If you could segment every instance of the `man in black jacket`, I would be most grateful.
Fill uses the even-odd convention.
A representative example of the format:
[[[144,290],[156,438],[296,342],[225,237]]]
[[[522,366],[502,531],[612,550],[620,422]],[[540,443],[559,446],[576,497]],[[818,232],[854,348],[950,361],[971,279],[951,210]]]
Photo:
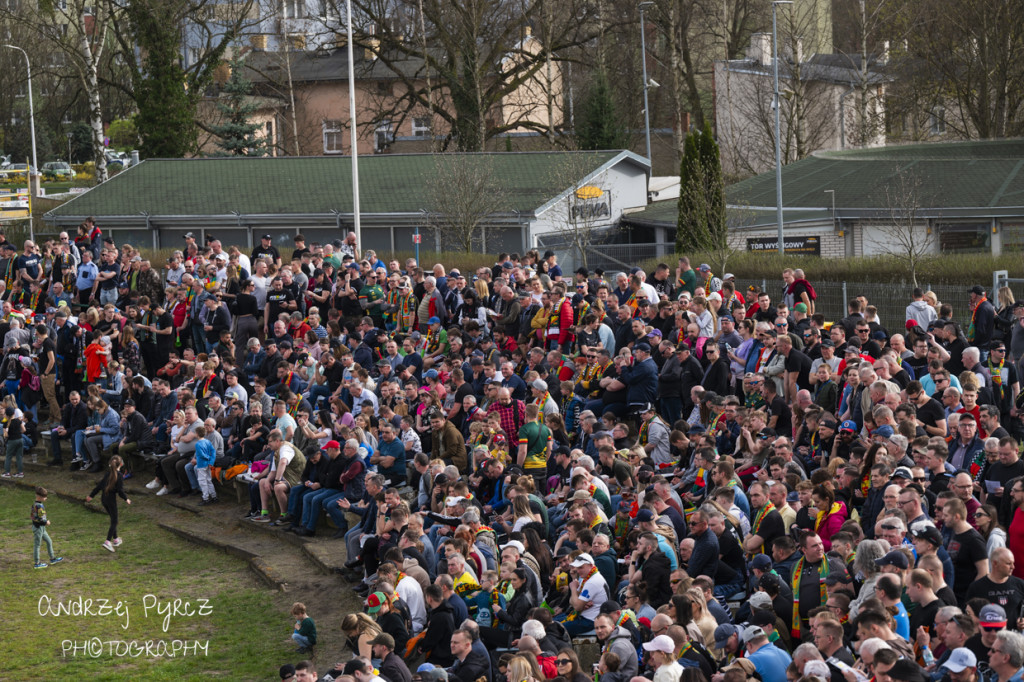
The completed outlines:
[[[61,306],[55,314],[54,321],[56,328],[56,355],[60,368],[59,378],[65,402],[70,399],[70,393],[78,388],[81,381],[80,376],[75,374],[78,360],[78,355],[76,351],[76,335],[79,331],[79,327],[69,322],[67,308]]]
[[[50,436],[51,446],[51,460],[47,463],[51,466],[61,466],[62,462],[60,441],[64,439],[69,440],[74,445],[74,435],[85,429],[88,423],[87,409],[81,400],[80,394],[76,391],[71,391],[68,397],[68,402],[62,408],[61,424],[48,432]],[[77,459],[79,454],[76,450],[72,455]]]
[[[379,666],[379,676],[387,682],[412,682],[412,676],[410,671],[402,658],[395,653],[396,643],[393,637],[385,632],[378,635],[370,642],[374,657],[382,660]]]
[[[143,415],[137,411],[135,401],[129,398],[124,404],[122,412],[121,427],[121,439],[115,446],[115,452],[124,458],[131,454],[152,446],[156,443],[148,423]]]
[[[436,584],[431,584],[424,591],[425,603],[429,610],[427,627],[423,638],[417,646],[417,650],[425,656],[425,662],[444,667],[450,666],[454,661],[451,648],[451,642],[455,629],[452,608],[444,598],[441,587]]]
[[[629,583],[634,584],[642,580],[646,583],[650,605],[656,609],[668,602],[672,595],[670,582],[671,566],[668,558],[658,547],[658,542],[653,533],[644,533],[638,541],[637,548],[633,553],[629,569]]]
[[[489,682],[491,678],[490,669],[490,662],[486,656],[473,649],[473,637],[471,633],[460,628],[451,636],[451,650],[456,659],[453,665],[447,669],[449,679],[458,682],[474,682],[483,677]]]

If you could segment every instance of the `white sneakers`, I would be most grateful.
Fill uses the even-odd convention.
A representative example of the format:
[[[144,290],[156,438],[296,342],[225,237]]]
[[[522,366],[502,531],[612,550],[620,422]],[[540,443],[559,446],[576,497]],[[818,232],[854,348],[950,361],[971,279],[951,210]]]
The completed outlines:
[[[163,486],[156,494],[158,496],[164,496],[168,494],[169,493],[169,489],[167,486]]]
[[[145,486],[148,489],[153,490],[158,488],[161,484],[159,478],[155,478]]]
[[[106,549],[111,552],[115,552],[115,546],[111,541],[107,540],[103,542],[103,548]]]
[[[122,540],[120,537],[116,538],[111,542],[114,548],[121,546],[122,542]]]

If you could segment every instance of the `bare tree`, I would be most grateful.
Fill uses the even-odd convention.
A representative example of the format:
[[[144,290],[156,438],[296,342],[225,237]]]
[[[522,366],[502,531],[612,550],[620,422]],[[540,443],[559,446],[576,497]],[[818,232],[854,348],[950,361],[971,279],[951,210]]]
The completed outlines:
[[[38,11],[28,8],[12,11],[17,5],[5,4],[0,10],[0,23],[7,21],[19,24],[31,32],[34,38],[64,56],[63,63],[72,68],[84,92],[87,102],[96,180],[102,184],[107,178],[104,138],[104,126],[100,71],[105,59],[105,51],[113,48],[109,31],[115,7],[111,0],[65,0],[61,2],[40,3]]]
[[[564,192],[558,202],[550,208],[543,221],[551,227],[559,242],[567,247],[570,253],[578,255],[582,266],[587,267],[589,252],[592,246],[600,241],[603,228],[608,226],[615,194],[611,185],[591,176],[595,166],[592,152],[573,151],[559,155],[559,161],[553,165],[544,183],[555,192]]]
[[[935,231],[930,228],[926,221],[920,221],[919,216],[925,198],[921,196],[922,184],[921,179],[907,168],[897,166],[885,189],[888,220],[879,226],[887,238],[880,241],[883,251],[905,266],[914,287],[918,286],[917,271],[922,261],[935,253],[936,242]]]
[[[495,173],[493,157],[481,154],[438,153],[433,155],[434,171],[427,181],[434,204],[434,210],[428,213],[428,220],[440,236],[442,249],[452,249],[469,253],[475,250],[486,252],[486,222],[493,215],[511,210],[511,201]]]
[[[510,118],[502,116],[509,97],[531,81],[543,82],[542,69],[551,68],[562,52],[589,43],[597,34],[593,4],[587,0],[526,0],[517,3],[486,0],[353,0],[353,6],[364,26],[373,25],[374,33],[364,32],[359,42],[392,71],[402,87],[390,110],[378,113],[380,121],[399,119],[416,108],[429,110],[447,130],[441,133],[460,150],[480,151],[489,139],[512,130],[523,129],[551,134],[552,123],[544,116],[538,121],[528,109]],[[525,26],[542,25],[544,44],[541,50],[525,49]],[[413,22],[420,24],[420,40],[411,40]]]

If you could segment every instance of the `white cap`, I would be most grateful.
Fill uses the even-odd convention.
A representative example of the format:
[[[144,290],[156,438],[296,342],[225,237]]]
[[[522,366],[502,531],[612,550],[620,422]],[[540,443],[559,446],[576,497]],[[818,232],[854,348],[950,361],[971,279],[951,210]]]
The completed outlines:
[[[746,628],[741,635],[741,639],[745,644],[748,643],[754,639],[767,636],[764,631],[760,626],[753,626],[753,625]]]
[[[973,668],[977,667],[977,659],[975,654],[969,649],[961,647],[953,650],[949,657],[941,667],[956,673],[962,672],[965,668]]]
[[[521,541],[515,540],[511,540],[500,548],[503,549],[510,547],[516,550],[521,554],[525,554],[525,547]]]
[[[585,565],[594,565],[595,562],[591,555],[587,553],[582,553],[570,565],[574,567],[579,567]]]
[[[650,641],[643,644],[643,649],[649,651],[660,651],[664,653],[672,654],[675,648],[674,641],[672,638],[666,635],[658,635]]]
[[[462,503],[466,503],[466,498],[458,496],[450,496],[446,498],[446,506],[452,507]]]

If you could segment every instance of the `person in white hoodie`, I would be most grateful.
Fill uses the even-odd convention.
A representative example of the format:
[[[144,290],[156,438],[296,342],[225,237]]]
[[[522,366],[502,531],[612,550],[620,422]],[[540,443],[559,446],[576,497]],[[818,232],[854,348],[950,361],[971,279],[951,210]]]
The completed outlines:
[[[924,299],[924,291],[920,288],[913,289],[913,301],[906,308],[906,321],[915,320],[923,329],[927,329],[929,323],[937,319],[937,312]]]

